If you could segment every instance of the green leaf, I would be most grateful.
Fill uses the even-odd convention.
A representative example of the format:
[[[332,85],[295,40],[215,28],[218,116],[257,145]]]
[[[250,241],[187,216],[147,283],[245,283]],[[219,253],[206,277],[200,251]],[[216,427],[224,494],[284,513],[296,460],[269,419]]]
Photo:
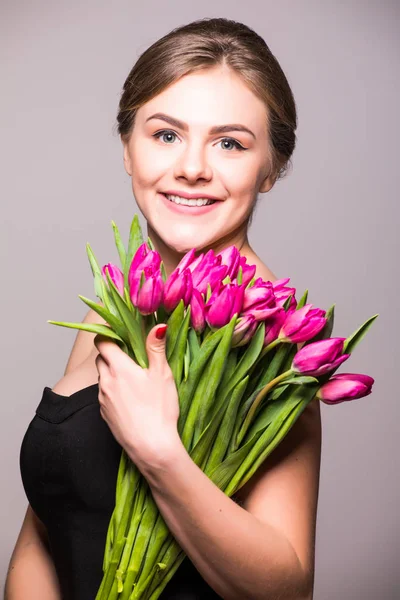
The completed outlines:
[[[207,363],[223,335],[225,329],[221,328],[209,336],[203,343],[198,354],[191,364],[187,381],[182,381],[178,389],[180,411],[178,425],[178,430],[181,437],[182,433],[185,424],[192,397],[199,383],[200,377],[202,376]]]
[[[288,384],[299,385],[305,385],[311,383],[319,383],[318,379],[314,377],[310,376],[298,376],[300,377],[295,377],[288,379],[283,380],[277,384],[277,386],[288,385]]]
[[[256,439],[256,442],[246,456],[239,468],[231,479],[225,491],[226,495],[232,495],[249,480],[265,460],[284,438],[307,406],[313,399],[318,389],[319,385],[313,386],[291,388],[294,390],[291,399],[291,404],[287,403],[282,403],[282,410],[280,414],[276,414],[260,437],[260,431],[256,432],[245,445],[250,444]],[[277,408],[275,403],[270,406]]]
[[[246,288],[247,289],[251,287],[253,287],[254,284],[256,280],[256,279],[255,275],[247,285]]]
[[[111,222],[114,234],[114,238],[120,260],[122,273],[123,272],[124,272],[126,260],[126,251],[123,243],[121,238],[119,230],[115,222],[112,220]]]
[[[148,237],[147,240],[147,245],[149,246],[150,250],[154,251],[155,249],[154,245],[150,237]]]
[[[190,440],[193,434],[193,443],[195,444],[206,425],[206,420],[209,416],[210,410],[214,409],[214,414],[220,407],[216,404],[213,408],[212,404],[226,364],[227,357],[231,348],[231,342],[233,333],[237,319],[237,315],[234,315],[231,320],[224,328],[224,334],[207,368],[207,373],[203,377],[204,388],[199,392],[196,390],[189,412],[182,439],[187,450],[190,446]]]
[[[189,342],[187,339],[186,348],[184,359],[184,380],[186,381],[188,377],[190,364],[190,349]]]
[[[49,320],[48,319],[48,323],[69,328],[77,329],[101,335],[117,341],[124,342],[110,327],[100,324],[76,323],[60,322]]]
[[[295,294],[291,294],[291,296],[290,294],[284,303],[283,302],[283,307],[286,313],[291,303],[292,298],[294,295]]]
[[[212,447],[218,430],[227,407],[226,405],[221,407],[215,416],[201,433],[201,434],[191,450],[190,455],[193,460],[204,472],[203,463]]]
[[[308,290],[306,290],[303,295],[298,302],[296,308],[296,310],[298,310],[303,307],[304,307],[307,302],[308,294]]]
[[[207,462],[206,472],[212,472],[216,466],[222,462],[225,456],[231,440],[241,400],[246,389],[249,380],[249,376],[246,376],[233,390],[232,395],[226,403],[227,407],[224,413],[223,419],[216,438],[215,438],[211,452]],[[211,422],[211,424],[214,420],[214,416]]]
[[[129,344],[129,338],[127,330],[125,326],[122,321],[115,316],[105,308],[97,303],[79,294],[79,298],[93,310],[99,314],[111,327],[120,338],[124,340],[126,344]]]
[[[190,349],[191,363],[197,357],[200,351],[200,346],[198,336],[195,330],[191,327],[189,330],[188,337],[188,341]]]
[[[166,352],[167,360],[169,361],[172,355],[184,317],[184,312],[185,308],[183,298],[174,310],[169,317],[168,322],[167,334],[166,339]]]
[[[167,280],[168,279],[164,263],[162,260],[160,264],[160,269],[163,282],[165,283]]]
[[[145,347],[145,341],[143,338],[142,330],[133,313],[129,308],[117,289],[107,272],[106,274],[112,298],[118,311],[122,321],[125,324],[129,338],[130,346],[134,354],[139,365],[144,368],[148,368],[148,359]],[[142,318],[140,314],[138,318]]]
[[[252,338],[250,343],[239,362],[231,380],[227,386],[223,398],[225,398],[233,389],[247,374],[258,358],[263,346],[265,334],[265,323],[261,321],[255,333]]]
[[[104,300],[103,289],[104,279],[103,279],[100,267],[90,246],[88,242],[86,245],[86,249],[93,276],[94,276],[94,283],[95,295],[105,304]]]
[[[186,314],[181,324],[173,351],[168,361],[174,377],[177,388],[180,384],[182,379],[182,373],[184,362],[185,353],[188,335],[188,331],[190,322],[190,304],[186,310]]]
[[[130,229],[129,239],[128,246],[124,268],[124,279],[125,285],[129,290],[129,285],[128,278],[130,267],[134,256],[136,252],[143,242],[143,238],[138,216],[139,215],[135,214],[132,221]]]
[[[295,344],[281,343],[277,348],[276,352],[273,358],[265,371],[258,384],[260,388],[264,386],[275,378],[280,372],[284,372],[282,366],[285,362],[288,355],[292,352],[293,346],[297,352],[297,348]]]
[[[227,458],[211,472],[206,473],[209,478],[222,490],[225,491],[225,490],[235,474],[257,441],[257,436],[248,442],[234,453],[229,454]],[[258,433],[258,438],[261,437],[261,432]]]
[[[238,271],[236,278],[237,280],[237,284],[240,285],[242,284],[243,278],[243,270],[242,265],[240,265]]]
[[[379,315],[380,314],[376,314],[368,319],[365,323],[358,328],[352,335],[348,337],[344,343],[343,354],[351,354],[355,348],[360,342],[366,334],[372,324]]]

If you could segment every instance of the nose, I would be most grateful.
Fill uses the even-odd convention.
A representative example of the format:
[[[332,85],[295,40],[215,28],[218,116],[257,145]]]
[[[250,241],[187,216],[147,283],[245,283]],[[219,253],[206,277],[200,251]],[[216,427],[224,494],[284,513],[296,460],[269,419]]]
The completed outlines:
[[[188,144],[181,152],[175,164],[175,179],[184,179],[191,183],[196,183],[199,179],[209,181],[212,177],[212,170],[207,157],[205,149],[196,144]]]

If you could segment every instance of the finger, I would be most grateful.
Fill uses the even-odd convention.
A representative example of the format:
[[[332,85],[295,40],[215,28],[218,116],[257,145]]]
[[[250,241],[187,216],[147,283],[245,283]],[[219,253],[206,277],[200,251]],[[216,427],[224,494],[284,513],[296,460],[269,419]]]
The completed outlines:
[[[167,325],[163,324],[159,324],[151,329],[146,339],[146,349],[149,361],[149,369],[163,370],[167,367],[169,367],[166,357],[166,335]]]

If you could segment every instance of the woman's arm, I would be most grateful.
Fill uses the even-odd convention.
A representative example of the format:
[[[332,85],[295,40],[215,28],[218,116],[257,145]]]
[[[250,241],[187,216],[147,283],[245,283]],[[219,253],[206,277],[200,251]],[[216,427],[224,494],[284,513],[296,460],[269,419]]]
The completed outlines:
[[[320,408],[318,400],[312,400],[286,437],[260,469],[240,491],[243,508],[227,496],[196,466],[182,445],[174,444],[168,456],[159,457],[140,467],[150,485],[153,496],[170,530],[203,577],[216,592],[227,600],[275,600],[280,597],[289,600],[311,600],[313,593],[315,532],[318,492],[321,439]]]
[[[53,561],[48,548],[47,533],[43,524],[35,514],[29,504],[25,516],[11,559],[5,586],[5,600],[62,600],[58,581]]]

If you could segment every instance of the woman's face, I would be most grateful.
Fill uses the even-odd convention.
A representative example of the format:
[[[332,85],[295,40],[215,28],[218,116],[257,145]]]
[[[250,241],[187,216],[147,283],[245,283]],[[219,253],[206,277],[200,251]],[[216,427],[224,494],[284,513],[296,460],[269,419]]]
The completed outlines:
[[[199,250],[208,247],[221,249],[246,236],[247,222],[258,193],[267,191],[273,186],[268,177],[271,165],[265,106],[233,71],[219,67],[186,75],[138,109],[134,126],[129,142],[124,143],[124,162],[127,173],[131,176],[134,197],[152,232],[173,251],[183,254],[193,247]],[[214,204],[200,207],[185,206],[174,203],[163,194],[170,192],[200,198],[211,196],[218,199]],[[238,125],[250,131],[237,130]],[[224,130],[212,131],[223,126]]]

